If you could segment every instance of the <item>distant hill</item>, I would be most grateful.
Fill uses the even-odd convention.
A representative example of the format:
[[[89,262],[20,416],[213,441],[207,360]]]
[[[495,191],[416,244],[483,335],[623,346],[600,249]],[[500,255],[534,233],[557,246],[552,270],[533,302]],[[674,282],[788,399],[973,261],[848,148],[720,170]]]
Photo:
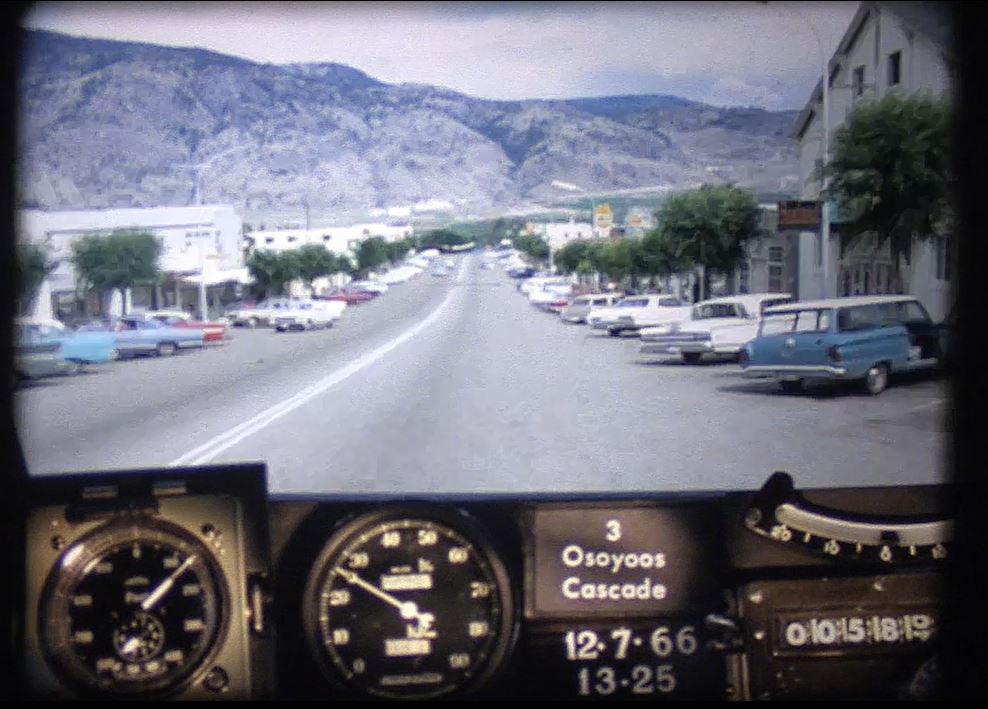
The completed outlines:
[[[210,51],[78,38],[42,31],[26,31],[21,77],[20,180],[22,205],[51,209],[191,203],[194,183],[192,165],[222,154],[203,175],[203,202],[227,202],[251,212],[275,211],[307,202],[314,213],[364,215],[368,210],[445,199],[465,215],[560,198],[552,180],[575,183],[592,192],[650,186],[682,187],[707,181],[729,180],[763,191],[786,192],[796,187],[797,158],[787,134],[797,112],[715,107],[667,95],[621,96],[566,100],[490,101],[427,85],[382,83],[353,68],[338,64],[264,65]]]

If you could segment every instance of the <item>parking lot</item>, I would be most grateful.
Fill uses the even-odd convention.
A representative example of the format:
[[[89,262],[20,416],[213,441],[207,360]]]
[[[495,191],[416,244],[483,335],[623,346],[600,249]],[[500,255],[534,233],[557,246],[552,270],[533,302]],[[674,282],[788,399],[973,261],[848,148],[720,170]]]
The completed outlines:
[[[201,353],[110,364],[93,374],[41,383],[18,393],[20,431],[32,473],[49,473],[96,468],[251,460],[267,461],[273,490],[288,492],[522,492],[752,489],[775,470],[788,470],[803,487],[938,482],[945,478],[943,457],[948,445],[946,382],[930,377],[895,379],[888,390],[874,398],[847,387],[814,387],[801,395],[783,394],[773,382],[743,380],[734,363],[642,362],[637,339],[604,337],[531,307],[502,270],[480,270],[479,259],[470,257],[460,279],[420,276],[376,301],[349,310],[335,329],[300,333],[236,330],[230,343]]]

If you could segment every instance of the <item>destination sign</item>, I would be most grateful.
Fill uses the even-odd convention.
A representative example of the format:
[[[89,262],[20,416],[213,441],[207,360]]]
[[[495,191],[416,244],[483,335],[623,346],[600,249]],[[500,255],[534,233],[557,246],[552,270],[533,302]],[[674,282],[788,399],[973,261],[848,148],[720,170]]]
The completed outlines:
[[[528,609],[531,615],[611,616],[709,610],[717,602],[719,583],[710,570],[718,568],[714,555],[720,546],[717,519],[700,507],[662,508],[629,506],[540,508],[532,513],[533,540],[528,559],[532,580]]]

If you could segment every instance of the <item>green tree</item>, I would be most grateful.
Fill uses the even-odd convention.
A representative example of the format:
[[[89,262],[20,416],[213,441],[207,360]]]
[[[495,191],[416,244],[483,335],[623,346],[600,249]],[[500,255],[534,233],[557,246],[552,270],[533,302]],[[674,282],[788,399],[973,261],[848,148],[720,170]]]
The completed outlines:
[[[296,252],[288,251],[280,253],[268,250],[253,251],[246,263],[254,282],[254,289],[257,296],[263,298],[269,295],[283,295],[288,284],[292,281],[302,277],[299,259]]]
[[[753,193],[730,185],[704,185],[699,189],[675,195],[668,199],[659,212],[659,237],[666,240],[669,252],[674,262],[698,265],[704,268],[703,282],[700,297],[704,298],[709,291],[710,270],[730,274],[744,256],[746,244],[761,235],[759,206]]]
[[[589,255],[591,246],[591,242],[587,240],[576,240],[568,243],[556,252],[553,257],[553,261],[560,273],[567,275],[576,272],[580,272],[580,265],[585,264],[589,268]]]
[[[442,250],[448,250],[471,243],[472,239],[459,231],[455,231],[448,229],[431,230],[422,236],[420,241],[422,249],[427,249],[434,248]]]
[[[155,284],[159,277],[159,262],[162,246],[160,240],[150,233],[130,230],[121,230],[103,235],[95,234],[80,238],[72,244],[72,260],[79,280],[83,285],[100,291],[104,296],[115,290],[122,290],[141,284]]]
[[[386,243],[386,247],[388,255],[388,261],[393,264],[397,264],[412,250],[416,248],[417,240],[412,237],[407,237],[404,239]]]
[[[543,237],[537,235],[527,234],[514,236],[513,243],[515,248],[527,256],[532,262],[541,264],[548,260],[550,253],[549,245]]]
[[[948,140],[950,123],[947,107],[942,101],[923,95],[905,96],[890,94],[879,100],[862,103],[836,133],[830,163],[825,172],[831,177],[829,192],[842,216],[842,230],[849,245],[864,236],[874,234],[879,248],[888,243],[897,276],[900,268],[900,256],[909,261],[913,239],[927,240],[943,228],[949,216],[950,177]]]
[[[369,272],[389,262],[389,255],[387,243],[382,237],[375,236],[369,237],[360,242],[357,253],[357,271],[361,278],[366,277]]]
[[[654,282],[655,277],[667,277],[687,269],[689,265],[685,259],[677,255],[674,245],[660,229],[656,228],[647,233],[642,239],[640,253],[642,274],[649,276],[650,280]]]
[[[298,276],[309,289],[313,290],[313,281],[320,277],[329,276],[348,269],[349,264],[342,264],[335,254],[324,247],[317,244],[306,244],[294,251]]]
[[[21,314],[28,312],[36,299],[39,288],[44,280],[57,266],[57,262],[52,260],[47,249],[41,245],[29,243],[22,243],[17,246],[17,260],[15,266],[15,274],[17,286],[18,310]]]
[[[592,243],[589,249],[588,260],[591,266],[599,273],[606,275],[609,280],[618,283],[623,283],[626,279],[630,279],[630,287],[636,290],[638,286],[638,277],[645,274],[641,250],[641,243],[636,240],[623,239],[615,241],[601,241]]]

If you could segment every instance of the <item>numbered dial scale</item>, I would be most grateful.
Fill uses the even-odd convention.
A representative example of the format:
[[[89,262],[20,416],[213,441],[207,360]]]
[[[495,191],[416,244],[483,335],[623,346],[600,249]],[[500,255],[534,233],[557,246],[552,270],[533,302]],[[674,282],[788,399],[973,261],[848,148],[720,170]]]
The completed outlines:
[[[795,490],[792,479],[787,473],[777,472],[770,477],[744,515],[744,524],[749,530],[783,544],[804,548],[816,554],[835,559],[883,565],[901,565],[939,563],[947,558],[953,537],[953,522],[948,519],[925,517],[873,517],[849,514],[813,505],[801,497]]]
[[[81,691],[122,696],[155,696],[182,688],[202,669],[215,650],[225,619],[228,597],[210,550],[177,526],[146,518],[103,526],[67,548],[49,577],[38,613],[44,653],[55,672]]]
[[[464,514],[410,509],[363,515],[343,527],[330,539],[320,555],[306,586],[304,609],[309,642],[328,678],[358,693],[391,698],[429,698],[465,691],[482,685],[500,666],[513,639],[514,605],[506,568],[484,539],[484,533]]]

